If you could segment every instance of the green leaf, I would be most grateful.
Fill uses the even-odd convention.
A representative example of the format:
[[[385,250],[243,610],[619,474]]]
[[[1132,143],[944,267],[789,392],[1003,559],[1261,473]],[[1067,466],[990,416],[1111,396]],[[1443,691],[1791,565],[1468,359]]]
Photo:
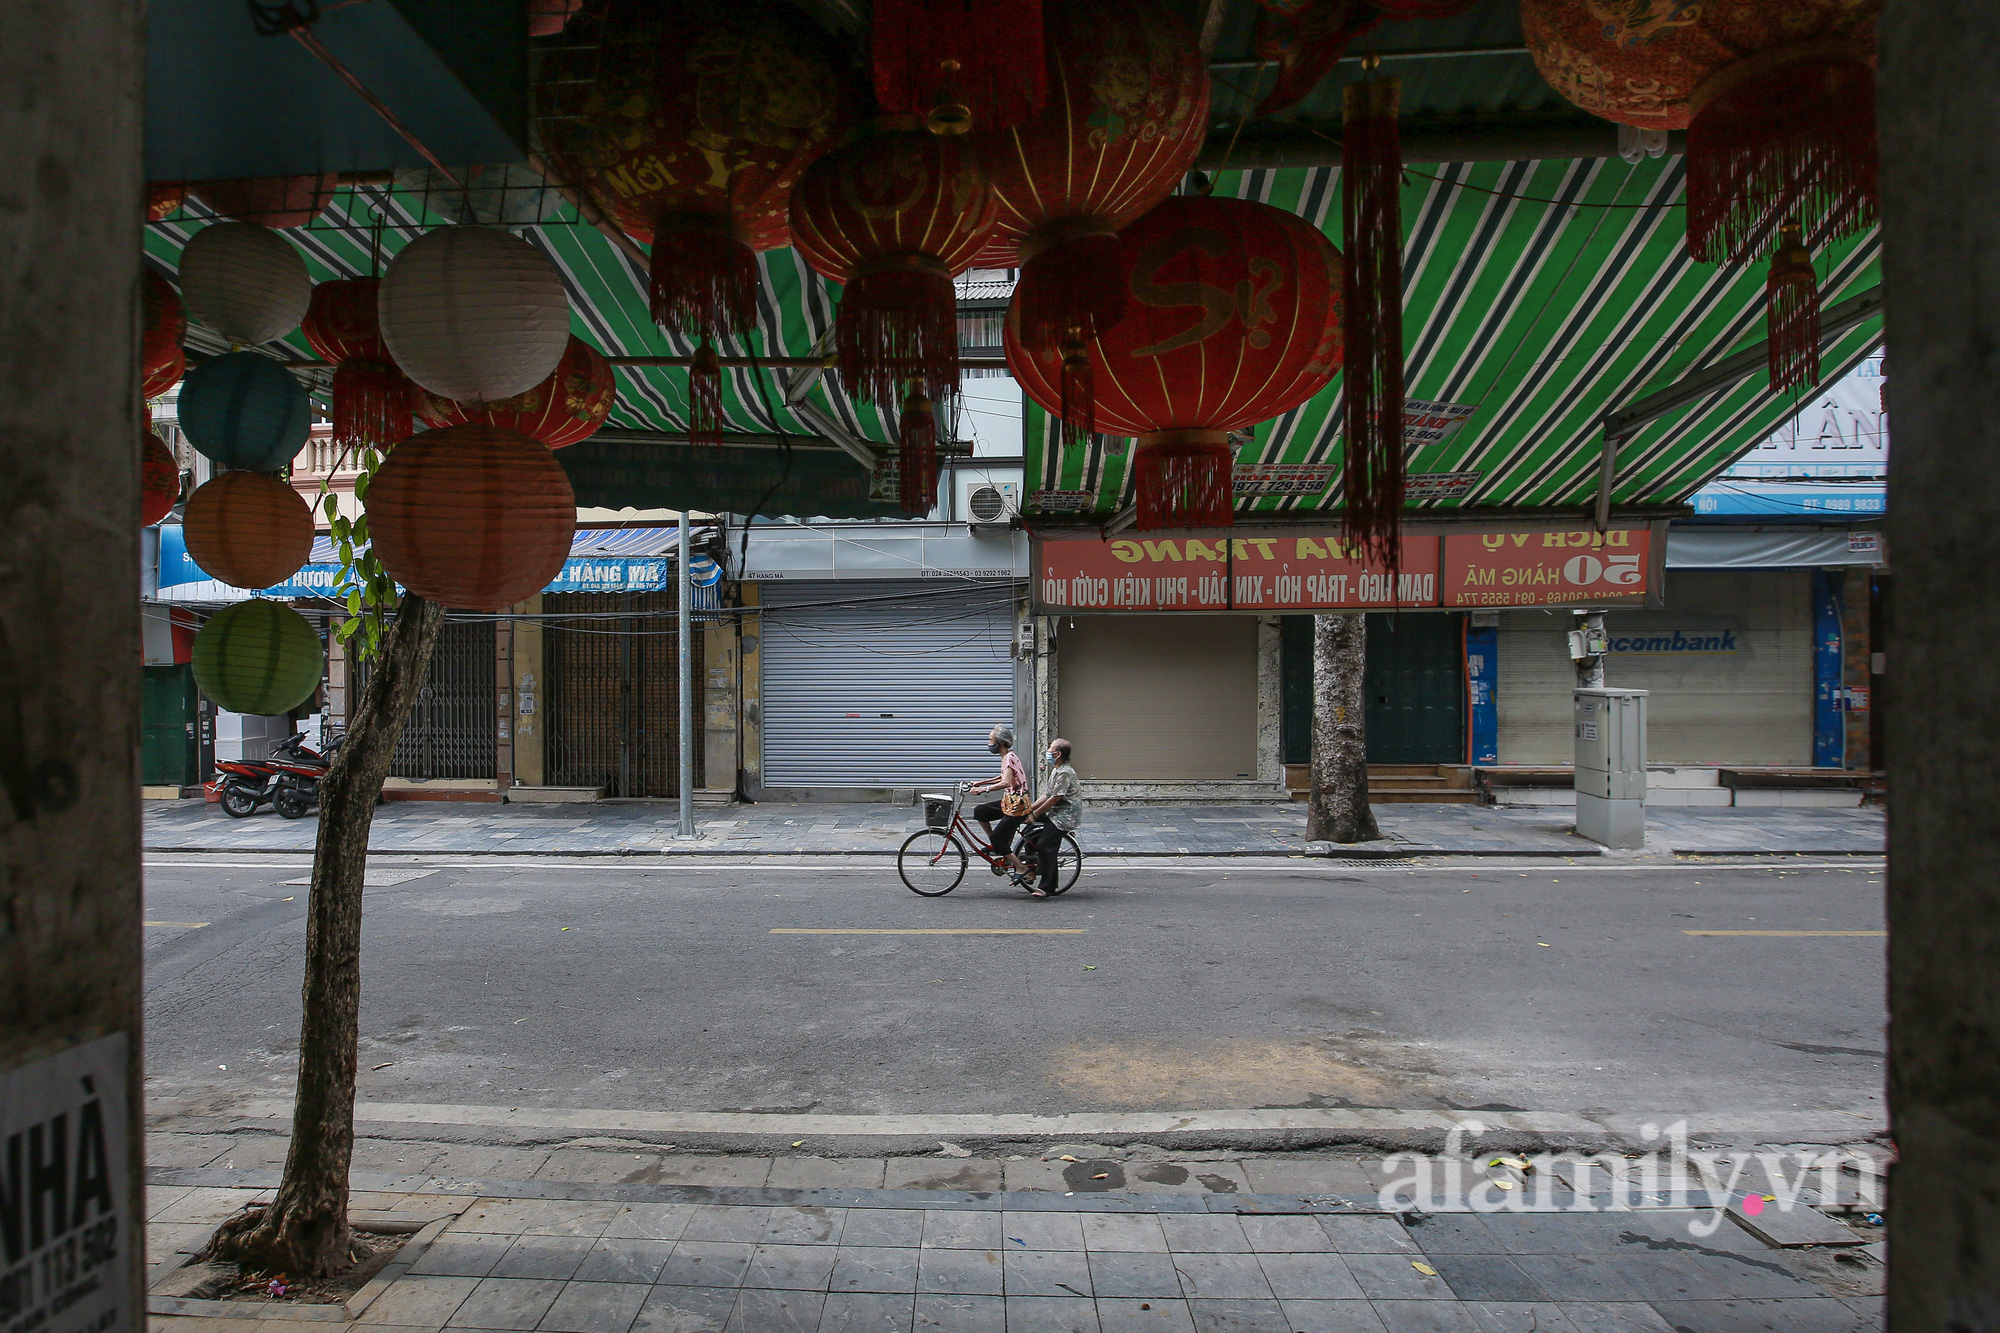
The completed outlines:
[[[370,473],[364,472],[356,477],[354,491],[356,499],[360,501],[365,501],[368,487],[371,477]]]
[[[324,509],[331,521],[339,522],[339,514],[338,497],[330,493],[325,496]]]
[[[362,608],[362,597],[359,591],[348,593],[346,603],[350,614],[359,616]]]

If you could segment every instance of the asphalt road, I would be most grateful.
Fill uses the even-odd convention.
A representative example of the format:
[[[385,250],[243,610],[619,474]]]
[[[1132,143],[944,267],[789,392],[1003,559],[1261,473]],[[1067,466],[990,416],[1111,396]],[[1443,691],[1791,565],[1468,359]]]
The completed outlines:
[[[1033,902],[977,868],[949,898],[920,899],[902,888],[886,860],[748,867],[601,861],[395,864],[378,857],[365,920],[360,1090],[363,1101],[616,1109],[941,1113],[1345,1106],[1683,1113],[1853,1113],[1863,1133],[1881,1117],[1884,940],[1873,934],[1693,934],[1689,931],[1880,932],[1882,879],[1876,866],[1764,869],[1699,866],[1344,866],[1305,860],[1099,863],[1066,898]],[[243,855],[147,858],[147,1055],[152,1106],[217,1111],[292,1091],[304,931],[304,858],[259,867]],[[865,933],[997,929],[1076,932],[998,935]]]

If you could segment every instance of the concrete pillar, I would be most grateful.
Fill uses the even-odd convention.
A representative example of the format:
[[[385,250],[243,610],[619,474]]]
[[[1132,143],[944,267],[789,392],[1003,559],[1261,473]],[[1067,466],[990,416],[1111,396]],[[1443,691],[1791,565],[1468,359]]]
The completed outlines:
[[[545,754],[546,688],[544,681],[544,646],[542,622],[536,620],[513,621],[514,637],[513,653],[514,717],[513,760],[515,777],[523,786],[543,786],[546,780]],[[515,607],[517,614],[540,615],[543,605],[543,594],[537,593]]]
[[[733,793],[737,784],[740,701],[739,679],[741,666],[738,623],[732,618],[711,621],[702,628],[701,639],[703,681],[701,746],[704,789],[712,792]]]
[[[8,0],[0,15],[0,317],[0,1141],[39,1147],[64,1137],[72,1173],[89,1160],[89,1181],[71,1181],[67,1212],[51,1221],[52,1192],[27,1197],[44,1219],[25,1254],[7,1256],[10,1273],[33,1276],[25,1309],[9,1308],[9,1325],[61,1332],[139,1333],[143,1326],[141,943],[139,776],[141,685],[138,328],[143,183],[141,166],[142,6],[135,0]],[[94,1283],[97,1289],[58,1309],[43,1278],[66,1269],[66,1256],[84,1256],[65,1284]]]
[[[1979,73],[2000,66],[2000,7],[1987,0],[1891,0],[1879,27],[1883,246],[1890,356],[1887,412],[1895,428],[1888,489],[1896,600],[1887,650],[1897,674],[1887,713],[1887,765],[1891,778],[1889,889],[1890,1114],[1900,1159],[1893,1175],[1888,1315],[1895,1333],[1983,1333],[2000,1328],[2000,889],[2000,828],[1991,795],[2000,764],[2000,672],[1990,647],[2000,634],[2000,210],[2000,100]]]
[[[1281,620],[1276,616],[1258,616],[1256,639],[1258,695],[1257,700],[1257,719],[1256,776],[1259,781],[1282,787],[1285,779],[1282,758],[1283,698],[1283,652]]]
[[[745,583],[740,590],[745,611],[739,620],[739,651],[741,655],[741,698],[739,708],[739,724],[742,730],[741,741],[742,788],[753,795],[762,788],[761,745],[762,729],[761,706],[761,617],[753,612],[759,604],[760,589],[755,583]]]

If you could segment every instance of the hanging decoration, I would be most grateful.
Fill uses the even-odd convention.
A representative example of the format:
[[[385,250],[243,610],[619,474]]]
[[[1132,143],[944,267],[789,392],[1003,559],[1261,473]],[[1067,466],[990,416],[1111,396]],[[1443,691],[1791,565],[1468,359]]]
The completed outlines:
[[[528,0],[528,34],[532,37],[550,37],[562,33],[568,22],[582,6],[582,0]]]
[[[831,38],[794,7],[779,0],[674,0],[646,5],[597,0],[570,21],[571,46],[546,54],[535,109],[548,157],[562,180],[582,190],[632,238],[651,247],[650,302],[656,320],[690,338],[716,340],[754,327],[759,279],[755,253],[788,245],[787,199],[806,167],[833,147],[853,123],[862,100]]]
[[[995,236],[1015,243],[1024,278],[1009,308],[1019,335],[1036,353],[1075,348],[1110,331],[1125,308],[1126,276],[1118,267],[1118,230],[1166,197],[1193,163],[1207,132],[1209,78],[1194,32],[1156,0],[1044,0],[1051,91],[1041,115],[1006,131],[973,136],[999,203]],[[1071,385],[1080,395],[1061,407],[1064,442],[1072,443],[1091,412],[1087,376]]]
[[[529,242],[503,231],[476,225],[435,228],[410,243],[390,262],[377,290],[380,334],[397,367],[429,392],[474,405],[489,404],[530,390],[554,371],[569,344],[570,310],[560,275],[548,257]]]
[[[575,497],[564,470],[544,444],[518,432],[481,424],[464,424],[416,434],[391,453],[373,477],[367,498],[373,552],[388,573],[410,590],[452,609],[499,612],[543,589],[559,573],[569,553],[575,526]]]
[[[170,513],[178,500],[181,487],[181,473],[173,452],[154,430],[142,432],[140,443],[141,527],[150,526],[158,523]]]
[[[313,696],[321,681],[324,659],[319,633],[297,611],[277,601],[255,598],[227,607],[211,617],[196,634],[190,654],[193,674],[198,688],[224,711],[257,716],[281,716]]]
[[[221,468],[268,472],[282,468],[295,457],[309,435],[312,417],[309,395],[296,378],[275,360],[253,352],[237,352],[206,360],[187,373],[177,403],[179,428],[198,451]]]
[[[1779,244],[1773,255],[1767,277],[1767,364],[1773,389],[1804,389],[1820,382],[1820,308],[1817,278],[1810,252],[1803,245],[1799,225],[1790,222],[1781,227]]]
[[[1479,0],[1367,0],[1375,7],[1394,19],[1437,19],[1453,17],[1470,9]]]
[[[1143,529],[1228,526],[1233,512],[1230,432],[1266,420],[1302,403],[1330,382],[1342,362],[1342,256],[1318,229],[1293,213],[1257,202],[1215,197],[1175,197],[1119,233],[1118,270],[1127,275],[1127,310],[1112,330],[1085,345],[1098,386],[1093,416],[1082,428],[1139,439],[1134,465],[1139,525]],[[1053,413],[1061,403],[1061,354],[1028,350],[1011,311],[1006,332],[1007,364],[1029,397]]]
[[[311,553],[314,525],[310,506],[289,483],[271,474],[245,471],[222,471],[194,491],[183,509],[183,531],[188,555],[207,575],[240,589],[259,590],[284,582],[303,565]]]
[[[416,388],[395,364],[382,338],[378,316],[379,278],[330,280],[316,285],[300,330],[313,351],[335,367],[331,398],[332,438],[337,450],[385,449],[405,438],[413,429],[411,400]]]
[[[185,366],[184,342],[187,328],[186,314],[179,295],[170,283],[148,267],[143,274],[143,321],[141,347],[142,396],[148,399],[157,398],[178,382]]]
[[[688,384],[688,413],[687,420],[690,444],[696,446],[720,446],[725,424],[722,400],[722,371],[719,357],[710,341],[704,339],[697,347],[691,359]]]
[[[1385,17],[1382,7],[1365,0],[1260,0],[1250,40],[1252,52],[1275,69],[1276,82],[1256,108],[1256,116],[1271,116],[1287,111],[1309,96],[1345,53],[1352,40],[1375,29]]]
[[[1005,129],[1031,118],[1042,110],[1047,97],[1047,63],[1040,0],[875,0],[869,21],[875,96],[885,113],[923,117],[930,132],[945,135]]]
[[[575,444],[594,434],[607,418],[616,400],[616,380],[612,366],[583,340],[571,334],[562,361],[549,377],[523,394],[475,408],[418,389],[414,404],[418,416],[431,428],[476,423],[517,431],[540,441],[552,450]]]
[[[236,344],[255,345],[274,340],[297,327],[309,304],[312,284],[303,258],[289,242],[267,229],[243,222],[222,222],[198,230],[183,249],[178,273],[183,301],[197,320]]]
[[[158,222],[167,219],[183,207],[186,194],[186,185],[180,182],[151,183],[147,188],[147,221]]]
[[[956,300],[951,277],[965,270],[985,243],[996,209],[978,159],[965,140],[941,138],[911,128],[870,133],[812,165],[793,193],[790,216],[794,244],[811,267],[828,280],[844,284],[835,326],[836,365],[845,390],[858,398],[886,406],[901,402],[906,389],[932,401],[956,397],[959,381]]]
[[[338,183],[338,176],[330,174],[192,182],[186,186],[216,213],[236,221],[278,230],[305,226],[327,208]]]
[[[1344,536],[1394,571],[1397,567],[1404,488],[1404,376],[1401,195],[1402,166],[1398,128],[1400,80],[1369,78],[1346,85],[1341,173],[1344,236],[1347,245],[1344,281]]]
[[[921,517],[928,514],[935,504],[939,469],[935,417],[932,400],[913,391],[904,401],[899,427],[899,503],[906,516]]]

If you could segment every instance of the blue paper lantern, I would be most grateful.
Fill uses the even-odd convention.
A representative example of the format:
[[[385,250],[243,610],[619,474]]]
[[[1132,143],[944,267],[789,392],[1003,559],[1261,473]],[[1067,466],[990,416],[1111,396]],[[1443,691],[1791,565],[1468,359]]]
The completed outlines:
[[[305,387],[277,361],[254,352],[242,351],[215,357],[188,371],[177,400],[179,425],[195,448],[221,468],[273,472],[293,460],[309,436],[313,416]]]

